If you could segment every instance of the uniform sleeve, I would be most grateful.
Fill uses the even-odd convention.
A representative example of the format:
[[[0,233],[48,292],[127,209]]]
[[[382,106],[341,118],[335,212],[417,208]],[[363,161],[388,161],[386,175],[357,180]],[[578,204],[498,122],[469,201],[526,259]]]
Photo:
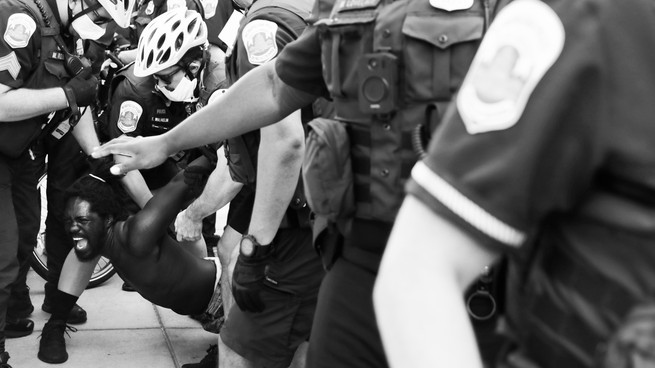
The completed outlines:
[[[281,80],[287,84],[295,88],[314,95],[329,98],[329,94],[323,78],[322,70],[321,49],[318,35],[317,28],[313,26],[309,26],[301,36],[295,41],[284,48],[276,60],[276,71]]]
[[[109,138],[112,139],[122,135],[135,136],[142,135],[145,122],[148,118],[147,113],[147,104],[144,99],[140,97],[133,85],[128,80],[124,78],[116,88],[112,97],[110,114],[108,118],[108,130]]]
[[[0,83],[8,86],[12,88],[18,88],[22,87],[33,71],[36,65],[40,42],[40,36],[38,28],[38,24],[33,17],[20,7],[16,6],[13,1],[2,1],[0,4],[0,28],[3,36],[0,40]]]
[[[599,34],[600,21],[587,13],[579,14],[584,7],[560,3],[555,10],[541,1],[521,0],[512,3],[500,13],[485,37],[457,96],[434,135],[429,148],[429,156],[414,167],[407,190],[440,213],[446,212],[458,224],[465,223],[467,230],[503,246],[517,247],[522,245],[528,234],[551,213],[568,210],[575,206],[597,172],[606,150],[607,113],[604,109],[607,93],[600,74],[603,69],[603,54]]]
[[[282,17],[278,22],[262,17],[255,17],[242,27],[237,44],[237,53],[238,57],[237,62],[238,78],[240,78],[248,72],[256,67],[274,59],[285,46],[296,38],[284,25]]]

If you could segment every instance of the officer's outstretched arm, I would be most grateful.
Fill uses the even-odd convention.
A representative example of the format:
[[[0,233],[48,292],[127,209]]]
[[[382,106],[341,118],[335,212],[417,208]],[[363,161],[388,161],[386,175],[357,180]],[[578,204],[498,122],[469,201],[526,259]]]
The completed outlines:
[[[5,122],[19,121],[56,111],[67,107],[67,100],[63,88],[34,89],[22,88],[13,89],[5,84],[0,84],[0,121]]]
[[[129,157],[124,163],[117,165],[113,172],[117,174],[144,167],[153,167],[162,162],[169,155],[178,151],[224,140],[278,122],[288,115],[312,102],[317,97],[284,84],[275,71],[275,59],[265,64],[250,71],[229,89],[222,98],[215,101],[194,114],[170,131],[159,136],[128,140],[114,140],[104,145],[93,153],[93,157],[101,157],[111,154],[121,154]]]
[[[414,197],[408,196],[400,210],[382,260],[374,291],[374,306],[387,358],[392,367],[482,367],[474,334],[464,304],[464,290],[480,273],[484,266],[492,263],[496,255],[481,246],[478,242],[449,221],[432,211]]]

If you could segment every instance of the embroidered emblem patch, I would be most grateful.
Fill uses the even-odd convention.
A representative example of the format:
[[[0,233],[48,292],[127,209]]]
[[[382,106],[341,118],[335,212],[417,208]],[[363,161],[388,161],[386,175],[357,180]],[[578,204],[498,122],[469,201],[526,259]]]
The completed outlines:
[[[203,7],[205,15],[205,18],[208,19],[214,16],[216,12],[216,8],[218,3],[218,0],[201,0]]]
[[[475,57],[458,95],[456,104],[467,130],[471,134],[507,129],[513,126],[520,118],[530,97],[536,86],[561,53],[565,38],[564,27],[555,12],[548,6],[537,0],[514,1],[500,12],[487,33]]]
[[[11,75],[14,80],[16,80],[19,74],[21,67],[16,55],[13,50],[11,53],[3,57],[0,57],[0,71],[7,71]]]
[[[242,37],[248,56],[249,62],[254,65],[260,65],[272,59],[277,55],[278,51],[276,40],[277,24],[273,22],[265,20],[258,19],[252,21],[245,26],[242,33]]]
[[[7,25],[4,35],[4,39],[7,44],[13,48],[23,48],[27,46],[32,35],[35,31],[37,27],[35,22],[31,17],[26,14],[20,13],[15,13],[8,18]]]
[[[179,8],[187,8],[185,0],[167,0],[167,11],[168,11]]]
[[[118,128],[124,133],[129,133],[135,131],[137,126],[138,121],[141,116],[143,112],[143,108],[137,103],[133,101],[128,101],[123,102],[120,107],[119,118],[117,124]]]
[[[153,1],[150,1],[146,7],[145,12],[146,15],[152,15],[154,12],[155,5]]]
[[[475,0],[430,0],[430,5],[435,8],[447,11],[465,10],[471,8]]]

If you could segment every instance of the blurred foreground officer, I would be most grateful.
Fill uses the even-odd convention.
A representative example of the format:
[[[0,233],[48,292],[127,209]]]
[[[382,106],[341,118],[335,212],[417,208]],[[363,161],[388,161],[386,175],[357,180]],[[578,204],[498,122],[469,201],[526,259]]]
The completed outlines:
[[[319,215],[315,225],[315,245],[321,251],[325,268],[329,270],[321,286],[308,355],[308,367],[383,367],[387,365],[373,312],[372,291],[380,259],[403,195],[403,186],[418,155],[414,151],[411,137],[418,130],[431,131],[439,120],[442,107],[446,106],[463,79],[490,17],[489,2],[397,1],[384,7],[378,1],[338,2],[327,19],[319,21],[280,53],[275,64],[269,63],[250,71],[225,94],[224,98],[201,111],[165,135],[154,138],[115,141],[104,146],[97,154],[121,153],[133,156],[117,167],[122,170],[154,165],[175,150],[234,135],[275,122],[319,96],[331,97],[338,120],[319,119],[311,123],[303,178],[313,211]],[[318,9],[332,9],[329,3],[318,2]]]
[[[522,267],[508,289],[507,318],[516,344],[497,366],[502,367],[589,367],[618,368],[655,366],[655,306],[652,287],[655,276],[655,201],[655,127],[654,123],[655,64],[655,14],[651,0],[610,1],[606,0],[554,1],[517,0],[500,13],[483,42],[458,95],[431,144],[428,158],[413,167],[408,197],[399,214],[384,257],[375,292],[376,310],[388,356],[393,367],[480,367],[473,339],[461,300],[462,291],[484,267],[504,252],[515,256]]]
[[[0,123],[0,219],[3,229],[0,236],[0,331],[4,331],[8,292],[8,286],[16,277],[16,252],[18,232],[12,198],[12,187],[22,189],[35,187],[36,179],[30,159],[34,159],[28,148],[39,135],[54,135],[60,138],[68,132],[77,121],[81,120],[74,134],[87,150],[98,144],[89,114],[82,114],[79,109],[94,102],[98,81],[91,74],[91,63],[77,56],[84,51],[84,41],[98,40],[104,35],[107,24],[114,20],[125,26],[124,9],[120,8],[128,1],[92,0],[87,1],[47,0],[8,0],[0,2],[0,25],[3,35],[0,41]],[[8,356],[4,351],[4,333],[0,333],[0,365],[6,365]]]

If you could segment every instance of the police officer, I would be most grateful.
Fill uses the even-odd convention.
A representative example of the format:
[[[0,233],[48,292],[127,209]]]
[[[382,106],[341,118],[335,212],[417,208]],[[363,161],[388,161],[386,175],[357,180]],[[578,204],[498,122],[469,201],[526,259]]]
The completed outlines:
[[[501,253],[513,254],[521,267],[510,278],[506,316],[515,345],[497,366],[510,367],[653,367],[654,330],[652,287],[654,252],[653,248],[654,130],[652,119],[655,109],[649,97],[655,87],[654,54],[648,49],[655,44],[655,17],[650,0],[632,0],[619,3],[605,0],[587,0],[576,2],[517,0],[502,10],[486,37],[456,99],[431,146],[428,158],[414,167],[408,196],[401,210],[384,259],[376,291],[376,308],[390,359],[396,367],[479,366],[460,300],[462,288]],[[404,300],[395,299],[398,285],[404,286]],[[404,316],[402,324],[395,322],[398,315]]]
[[[319,260],[312,249],[309,215],[298,181],[302,159],[302,144],[304,137],[299,111],[271,127],[227,140],[225,148],[232,180],[245,186],[237,200],[230,203],[227,234],[236,231],[239,238],[243,235],[232,282],[233,296],[238,306],[232,306],[219,337],[218,366],[264,366],[287,367],[298,350],[298,359],[303,360],[305,349],[297,348],[308,339],[319,286],[323,274]],[[232,86],[242,76],[275,57],[290,42],[298,37],[306,27],[313,1],[258,0],[254,2],[240,1],[235,4],[247,10],[231,54],[227,60],[228,80]],[[178,223],[184,218],[200,218],[210,212],[197,215],[198,205],[193,205],[178,217]],[[227,244],[219,249],[223,261],[230,259],[235,244]]]
[[[91,1],[63,1],[45,0],[33,1],[11,0],[2,2],[1,21],[4,36],[0,44],[0,57],[3,61],[0,71],[0,97],[2,129],[0,146],[2,166],[3,194],[0,206],[7,231],[2,233],[2,252],[6,252],[2,257],[2,284],[0,300],[0,326],[4,327],[7,287],[16,276],[16,220],[11,199],[10,185],[32,186],[36,179],[32,177],[30,182],[16,182],[19,176],[11,173],[28,170],[30,155],[28,146],[41,131],[41,126],[47,122],[55,135],[70,129],[71,124],[82,118],[74,133],[88,151],[97,143],[90,115],[81,113],[79,109],[93,102],[98,80],[90,75],[89,68],[76,55],[75,39],[88,40],[96,39],[105,33],[105,25],[114,19],[123,26],[125,17],[124,1],[112,2],[107,0]],[[8,357],[4,350],[4,338],[0,335],[1,353],[0,361],[5,365]],[[65,119],[69,114],[73,119]],[[44,327],[44,338],[47,333]]]
[[[337,120],[346,123],[353,177],[351,202],[339,224],[327,226],[345,233],[343,242],[320,242],[334,238],[315,233],[329,271],[321,286],[308,357],[309,366],[385,366],[386,362],[373,313],[372,288],[381,255],[402,197],[403,183],[417,157],[411,145],[413,131],[420,129],[430,131],[443,113],[443,109],[462,79],[488,23],[494,6],[487,2],[403,1],[384,7],[372,2],[338,2],[333,8],[319,1],[318,10],[327,9],[330,15],[307,30],[298,41],[285,49],[274,64],[270,63],[251,72],[217,104],[195,116],[160,139],[113,142],[104,146],[96,154],[119,152],[136,156],[127,164],[118,165],[117,171],[152,165],[172,150],[219,137],[228,136],[272,122],[279,116],[319,95],[330,96],[334,101]],[[221,110],[221,129],[212,129],[208,113],[215,108]],[[263,96],[255,103],[247,97],[247,88],[258,88]],[[239,109],[229,105],[236,102],[253,118],[236,117]],[[338,124],[325,124],[339,132]],[[153,145],[163,143],[158,153]],[[340,167],[338,162],[326,167]]]

